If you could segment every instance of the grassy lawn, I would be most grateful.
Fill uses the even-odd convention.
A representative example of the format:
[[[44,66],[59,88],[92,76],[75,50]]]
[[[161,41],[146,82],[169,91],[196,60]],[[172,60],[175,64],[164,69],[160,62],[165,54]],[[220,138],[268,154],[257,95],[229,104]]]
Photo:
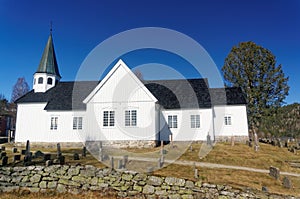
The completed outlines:
[[[300,169],[294,168],[291,167],[288,162],[291,161],[300,161],[300,154],[294,154],[288,151],[287,148],[281,148],[272,146],[268,144],[260,144],[259,152],[255,152],[253,148],[251,148],[246,145],[241,143],[236,143],[234,147],[229,143],[217,143],[213,149],[208,155],[201,159],[200,160],[198,155],[202,144],[192,144],[194,150],[192,152],[188,151],[179,159],[185,160],[206,162],[238,166],[242,166],[261,169],[269,169],[270,166],[278,167],[282,171],[289,172],[300,173]]]
[[[168,145],[165,146],[166,154],[166,158],[170,157],[173,158],[174,154],[178,155],[179,151],[184,154],[178,159],[184,160],[215,163],[228,165],[241,166],[262,169],[269,169],[270,166],[278,167],[280,171],[300,173],[300,169],[292,168],[288,163],[288,161],[300,161],[300,154],[294,154],[288,151],[287,148],[282,148],[276,147],[266,144],[260,144],[260,148],[258,152],[256,152],[251,148],[246,145],[241,143],[236,143],[234,147],[229,143],[217,143],[207,156],[199,158],[199,152],[202,146],[202,143],[192,143],[192,150],[187,150],[184,152],[185,147],[175,143],[176,147],[172,148]],[[245,171],[225,169],[198,168],[200,177],[200,179],[204,182],[219,184],[224,184],[241,189],[249,188],[253,190],[261,190],[262,186],[268,187],[269,191],[273,193],[288,194],[300,196],[300,178],[290,177],[294,188],[289,190],[284,188],[281,183],[284,176],[281,175],[280,181],[272,178],[267,174]],[[194,180],[193,166],[185,166],[172,164],[159,170],[154,171],[154,175],[167,176],[172,176]],[[88,153],[86,157],[80,157],[80,160],[73,160],[73,155],[75,152],[81,154],[82,150],[81,148],[62,148],[63,155],[65,155],[67,164],[87,164],[102,168],[106,166],[97,160],[91,155]],[[160,147],[152,149],[124,149],[135,156],[149,157],[152,154],[160,154]],[[38,150],[56,155],[56,148],[35,148],[33,146],[30,150],[34,152]],[[134,161],[130,160],[128,164],[132,166],[132,168],[138,168],[140,164],[152,164],[156,167],[156,163],[149,163]],[[6,150],[9,156],[12,154],[11,149],[11,145],[6,144],[7,150]],[[78,198],[91,198],[86,195],[82,194]],[[53,194],[50,198],[59,198],[61,197]],[[12,157],[8,160],[12,163]],[[114,153],[118,154],[117,149]],[[97,193],[88,193],[92,195]],[[19,152],[22,148],[18,148]],[[69,198],[65,196],[64,198]]]

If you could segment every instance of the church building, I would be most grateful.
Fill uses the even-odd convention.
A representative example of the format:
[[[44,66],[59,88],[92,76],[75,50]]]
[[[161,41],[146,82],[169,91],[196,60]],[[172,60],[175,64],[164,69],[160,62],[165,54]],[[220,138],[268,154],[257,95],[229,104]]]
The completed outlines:
[[[124,142],[133,147],[142,145],[153,146],[159,141],[191,141],[206,140],[209,136],[212,140],[223,139],[228,139],[233,136],[237,139],[248,139],[248,130],[246,106],[246,100],[240,88],[209,88],[208,82],[206,78],[192,79],[152,80],[140,80],[123,61],[119,60],[103,79],[92,81],[84,81],[62,82],[53,44],[52,33],[50,34],[39,65],[33,76],[33,89],[17,100],[17,114],[15,142],[24,144],[28,139],[32,143],[82,143],[93,141]]]

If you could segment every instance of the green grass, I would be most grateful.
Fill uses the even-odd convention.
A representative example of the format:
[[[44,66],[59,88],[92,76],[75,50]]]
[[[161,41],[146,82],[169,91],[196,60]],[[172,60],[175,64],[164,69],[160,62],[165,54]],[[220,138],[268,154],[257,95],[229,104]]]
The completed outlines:
[[[170,145],[165,145],[165,150],[167,151],[166,158],[175,156],[173,154],[184,153],[179,159],[184,160],[206,162],[238,166],[242,166],[261,169],[269,169],[270,166],[278,167],[280,171],[300,173],[300,169],[292,168],[287,162],[300,160],[300,154],[294,154],[288,151],[287,148],[282,148],[276,147],[266,144],[260,144],[260,148],[258,152],[256,152],[245,144],[237,143],[233,146],[229,143],[217,143],[214,147],[205,157],[199,158],[199,152],[203,152],[202,143],[193,143],[192,145],[193,151],[186,150],[185,146],[175,142],[175,147],[171,149]],[[281,175],[280,181],[272,178],[267,174],[245,171],[225,169],[198,168],[200,177],[205,182],[220,184],[226,184],[241,189],[250,188],[254,190],[261,190],[262,185],[268,187],[269,191],[273,193],[286,194],[300,196],[300,178],[291,177],[293,188],[289,190],[284,188],[281,183],[284,176]],[[154,172],[155,175],[166,176],[172,176],[189,179],[195,181],[193,167],[173,164]],[[66,159],[66,163],[73,165],[80,164],[84,165],[87,164],[102,168],[106,166],[97,160],[91,155],[87,153],[87,157],[81,157],[80,160],[74,161],[73,156],[74,152],[81,154],[82,150],[81,148],[62,148],[62,152]],[[151,154],[159,154],[160,150],[160,147],[152,149],[124,149],[133,155],[147,157]],[[56,148],[38,148],[32,147],[31,151],[35,151],[40,150],[46,152],[53,153],[54,157],[56,153]],[[145,162],[129,161],[128,165],[132,166],[132,168],[138,168]],[[11,145],[6,144],[8,156],[11,156]],[[114,153],[118,154],[118,149]],[[154,162],[152,166],[157,166]],[[11,163],[12,158],[8,159]]]

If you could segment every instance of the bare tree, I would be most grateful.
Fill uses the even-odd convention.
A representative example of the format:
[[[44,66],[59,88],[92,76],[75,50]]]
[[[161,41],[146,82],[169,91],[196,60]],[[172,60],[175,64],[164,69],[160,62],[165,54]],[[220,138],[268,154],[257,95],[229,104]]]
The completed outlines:
[[[19,98],[25,94],[29,91],[29,86],[24,77],[19,77],[17,81],[13,88],[11,99],[11,102],[14,102]]]
[[[139,80],[143,81],[144,80],[142,72],[138,69],[134,69],[133,72],[138,78]]]

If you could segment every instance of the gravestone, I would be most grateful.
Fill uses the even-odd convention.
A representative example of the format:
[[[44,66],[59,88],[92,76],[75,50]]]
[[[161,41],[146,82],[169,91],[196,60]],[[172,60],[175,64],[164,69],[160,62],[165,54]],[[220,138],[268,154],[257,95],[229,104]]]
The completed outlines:
[[[158,168],[161,168],[162,166],[162,162],[160,157],[157,162],[158,166]]]
[[[262,186],[262,191],[264,192],[268,192],[268,188],[266,186]]]
[[[79,154],[78,153],[74,153],[73,157],[75,161],[76,160],[77,160],[81,159],[79,158]]]
[[[198,179],[199,178],[198,169],[196,167],[194,170],[194,178]]]
[[[84,146],[82,150],[82,156],[85,157],[86,157],[86,147]]]
[[[173,134],[170,134],[169,136],[170,144],[171,148],[173,148]]]
[[[104,160],[102,148],[103,147],[99,148],[99,161],[103,161]]]
[[[286,176],[283,178],[283,183],[282,183],[284,188],[291,189],[292,188],[292,184],[290,178]]]
[[[17,148],[15,147],[12,148],[12,153],[17,153]]]
[[[252,148],[253,146],[251,139],[248,144],[248,146]]]
[[[65,163],[65,156],[62,156],[62,155],[58,158],[59,162],[60,165],[64,165]]]
[[[51,159],[51,154],[44,154],[44,158],[43,161],[45,162]]]
[[[198,179],[197,178],[199,177],[198,170],[196,167],[196,163],[194,161],[193,164],[193,168],[192,166],[194,174],[194,178]]]
[[[25,155],[26,153],[26,149],[22,149],[21,152],[22,155]]]
[[[52,165],[53,163],[53,161],[51,160],[47,160],[45,163],[46,168],[47,167]]]
[[[114,158],[112,156],[110,160],[110,165],[111,169],[114,169]]]
[[[189,151],[192,152],[193,152],[193,148],[191,144],[189,147]]]
[[[212,144],[211,137],[208,133],[207,138],[207,145],[211,146]]]
[[[58,160],[59,158],[62,154],[61,152],[61,148],[60,143],[57,143],[57,156]]]
[[[161,139],[161,143],[160,154],[163,155],[164,153],[164,144],[162,140]]]
[[[123,162],[120,158],[117,163],[117,169],[122,169],[123,167]]]
[[[269,169],[269,175],[277,180],[279,179],[280,175],[280,170],[278,168],[271,166]]]
[[[6,166],[8,163],[8,157],[7,156],[3,156],[1,160],[2,160],[2,166]]]
[[[24,160],[24,164],[25,166],[30,164],[32,159],[32,153],[30,151],[30,142],[31,141],[27,140],[26,145],[26,150]]]
[[[0,158],[1,159],[7,155],[7,153],[3,151],[2,153],[1,151]]]
[[[34,155],[35,158],[44,157],[45,154],[39,150],[35,152]]]
[[[19,154],[15,155],[14,154],[13,160],[14,162],[22,160],[21,159],[21,155]]]
[[[235,144],[235,140],[234,136],[231,136],[231,146],[234,146]]]
[[[126,168],[126,166],[128,162],[128,155],[124,155],[123,158],[123,168]]]

